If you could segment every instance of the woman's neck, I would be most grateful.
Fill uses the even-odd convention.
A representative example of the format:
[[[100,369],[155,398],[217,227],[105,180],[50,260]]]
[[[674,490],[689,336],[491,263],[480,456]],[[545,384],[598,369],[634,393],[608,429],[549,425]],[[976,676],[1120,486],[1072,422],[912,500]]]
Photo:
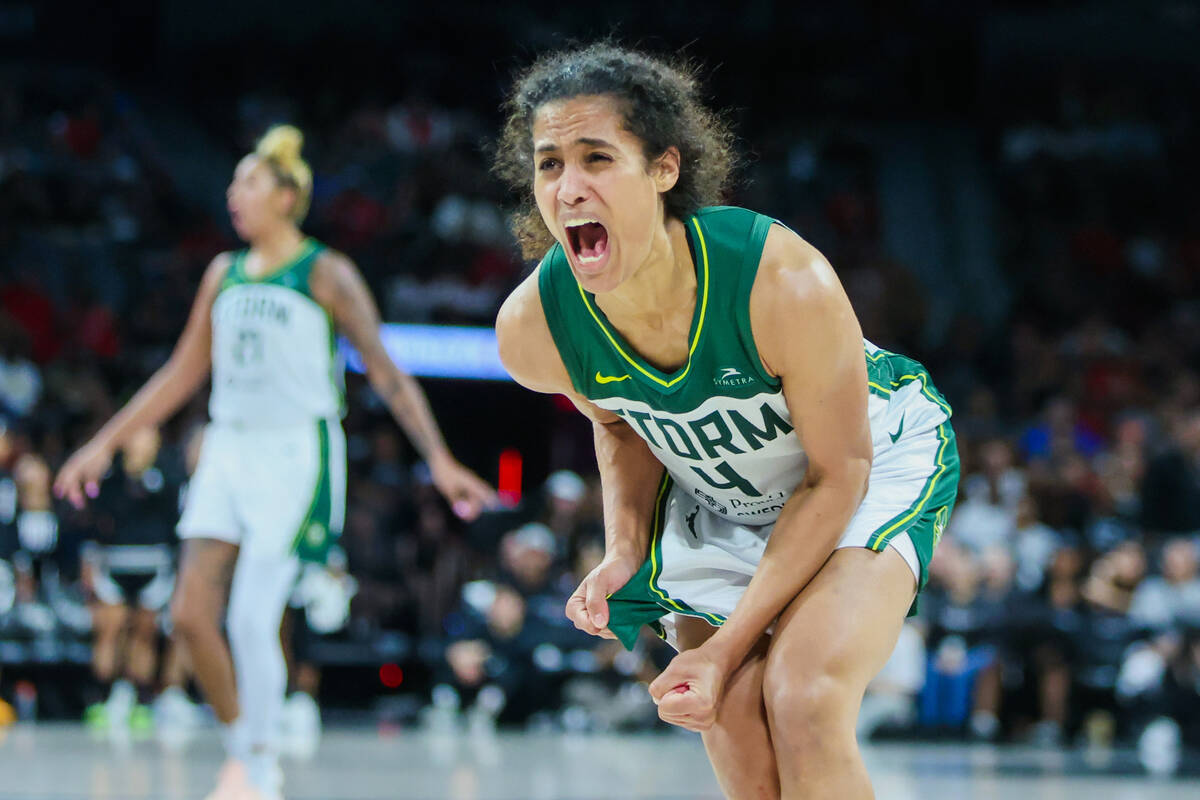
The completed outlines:
[[[696,272],[689,247],[686,229],[683,222],[669,218],[655,236],[648,256],[630,277],[614,290],[597,296],[595,301],[610,319],[656,318],[687,306],[690,313],[694,303],[697,289]]]
[[[283,224],[264,232],[249,243],[256,262],[256,274],[266,274],[278,268],[294,257],[305,237],[294,224]]]

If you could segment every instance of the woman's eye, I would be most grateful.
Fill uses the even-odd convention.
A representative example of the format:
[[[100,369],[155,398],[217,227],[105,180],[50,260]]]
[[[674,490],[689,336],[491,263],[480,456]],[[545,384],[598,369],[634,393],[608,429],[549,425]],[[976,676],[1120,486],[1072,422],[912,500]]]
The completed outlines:
[[[606,162],[613,160],[609,155],[602,153],[593,153],[588,155],[587,160],[589,163]]]
[[[549,158],[544,158],[539,163],[539,170],[543,171],[555,168],[558,164],[557,159]]]

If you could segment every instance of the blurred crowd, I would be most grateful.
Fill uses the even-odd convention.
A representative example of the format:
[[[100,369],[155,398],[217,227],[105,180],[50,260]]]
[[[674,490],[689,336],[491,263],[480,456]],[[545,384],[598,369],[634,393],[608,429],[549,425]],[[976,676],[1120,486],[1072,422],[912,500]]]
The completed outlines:
[[[959,502],[932,566],[930,586],[863,707],[863,733],[1030,739],[1041,742],[1139,740],[1200,744],[1200,208],[1185,176],[1195,174],[1196,113],[1120,87],[1091,87],[1066,72],[1045,99],[987,129],[987,164],[997,190],[999,258],[1012,309],[992,328],[965,309],[931,346],[920,275],[887,254],[870,146],[846,130],[766,132],[733,200],[775,214],[815,242],[838,268],[872,341],[922,358],[953,406],[964,470]],[[166,357],[207,259],[234,244],[220,212],[222,181],[209,177],[215,197],[195,197],[163,107],[93,76],[47,71],[10,74],[0,87],[0,695],[24,714],[36,694],[45,715],[102,699],[109,683],[128,681],[141,703],[169,687],[186,688],[186,663],[163,644],[162,599],[124,591],[124,603],[150,613],[111,621],[95,554],[135,533],[140,544],[173,548],[173,519],[204,418],[203,396],[138,451],[124,453],[91,509],[76,512],[50,497],[50,472]],[[358,702],[351,689],[330,683],[337,665],[388,663],[366,695],[412,692],[428,725],[519,723],[586,729],[654,726],[655,712],[640,686],[670,654],[648,639],[632,653],[574,631],[561,614],[567,595],[603,554],[599,491],[595,476],[559,470],[527,494],[522,506],[466,527],[453,519],[369,386],[351,378],[347,421],[350,495],[340,571],[353,577],[348,621],[291,626],[294,685],[330,706]],[[356,258],[389,320],[487,324],[521,273],[482,147],[495,121],[480,110],[444,107],[413,92],[392,103],[368,103],[351,114],[307,120],[304,107],[272,95],[248,95],[219,113],[221,133],[191,144],[191,158],[223,176],[269,122],[290,118],[305,128],[317,183],[308,231]],[[118,662],[96,653],[115,628],[136,646]],[[54,664],[86,666],[94,677],[66,688]],[[299,598],[302,616],[321,616],[316,605]]]
[[[921,600],[921,610],[867,703],[866,728],[906,727],[991,740],[1007,735],[1045,743],[1141,741],[1150,761],[1165,769],[1176,761],[1181,745],[1200,745],[1200,224],[1200,207],[1187,187],[1197,159],[1185,142],[1198,131],[1195,111],[1117,83],[1090,85],[1066,70],[1040,107],[994,131],[994,175],[1002,202],[999,225],[1003,271],[1016,300],[1004,329],[984,332],[966,313],[953,324],[951,335],[926,363],[953,405],[964,469],[959,501],[933,564],[930,587]]]

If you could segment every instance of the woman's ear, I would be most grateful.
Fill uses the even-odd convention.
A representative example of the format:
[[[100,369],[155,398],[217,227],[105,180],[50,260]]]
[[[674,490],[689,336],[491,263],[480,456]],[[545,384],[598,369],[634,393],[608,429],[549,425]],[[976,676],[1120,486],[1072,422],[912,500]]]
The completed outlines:
[[[676,147],[671,146],[652,163],[650,170],[656,184],[657,192],[662,193],[668,191],[676,185],[679,179],[680,161],[680,153]]]
[[[299,200],[299,193],[295,188],[289,185],[284,185],[277,188],[278,194],[275,200],[277,210],[280,215],[291,219],[294,211]]]

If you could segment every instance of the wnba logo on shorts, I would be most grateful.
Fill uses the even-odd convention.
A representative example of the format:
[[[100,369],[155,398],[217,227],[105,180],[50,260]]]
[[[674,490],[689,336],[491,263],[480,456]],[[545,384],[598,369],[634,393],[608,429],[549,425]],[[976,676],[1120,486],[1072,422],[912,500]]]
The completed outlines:
[[[727,507],[715,498],[705,493],[698,489],[695,489],[694,492],[697,496],[704,500],[708,505],[720,514],[726,514],[728,511]]]
[[[941,507],[938,511],[935,517],[934,526],[934,534],[933,543],[935,547],[940,540],[948,522],[949,510],[947,507]]]
[[[305,537],[309,546],[314,547],[319,547],[324,541],[326,537],[326,529],[324,525],[318,522],[314,522],[308,528]]]

